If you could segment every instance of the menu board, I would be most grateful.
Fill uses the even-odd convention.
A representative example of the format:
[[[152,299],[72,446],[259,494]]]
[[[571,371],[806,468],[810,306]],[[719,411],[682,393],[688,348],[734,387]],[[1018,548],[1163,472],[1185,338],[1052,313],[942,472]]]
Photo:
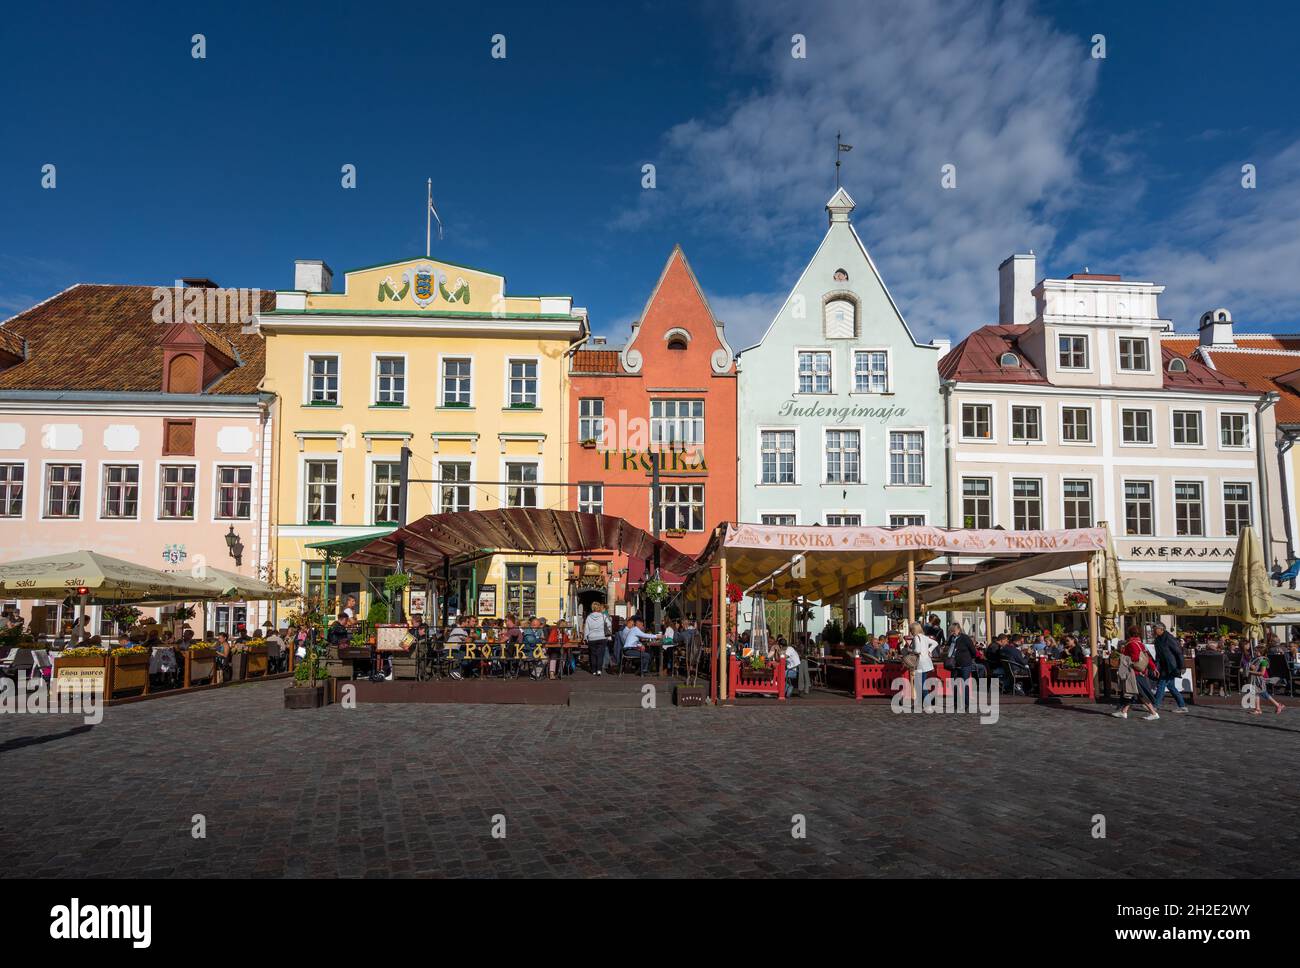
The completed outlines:
[[[496,599],[496,584],[484,584],[479,587],[477,615],[481,617],[495,617],[497,608]]]
[[[404,641],[409,630],[405,625],[392,624],[376,625],[376,648],[378,652],[405,652],[409,645]]]

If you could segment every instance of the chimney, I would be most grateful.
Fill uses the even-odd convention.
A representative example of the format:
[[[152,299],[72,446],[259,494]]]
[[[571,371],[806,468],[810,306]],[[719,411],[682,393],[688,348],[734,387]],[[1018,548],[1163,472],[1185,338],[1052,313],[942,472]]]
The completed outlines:
[[[1199,323],[1199,342],[1201,346],[1235,346],[1231,313],[1225,308],[1217,308],[1202,314]]]
[[[186,277],[182,279],[182,284],[184,288],[218,289],[218,284],[210,278],[202,277]]]
[[[1033,295],[1033,290],[1036,283],[1036,258],[1032,250],[1027,254],[1014,254],[1003,261],[999,267],[999,324],[1025,325],[1033,321],[1037,314],[1036,301]]]
[[[951,340],[946,338],[933,338],[930,344],[938,349],[938,359],[941,360],[951,351]]]
[[[332,271],[322,260],[296,260],[295,265],[295,290],[313,293],[322,293],[330,291],[332,280]]]
[[[604,346],[608,343],[606,337],[600,336],[593,336],[590,342],[593,347]]]

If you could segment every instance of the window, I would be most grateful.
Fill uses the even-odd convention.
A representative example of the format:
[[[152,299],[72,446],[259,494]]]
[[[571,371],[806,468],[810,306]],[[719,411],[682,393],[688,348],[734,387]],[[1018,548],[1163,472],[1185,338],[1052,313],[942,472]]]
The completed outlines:
[[[1247,483],[1224,483],[1223,490],[1225,533],[1231,536],[1237,536],[1243,528],[1250,527],[1252,523],[1251,506],[1251,485]]]
[[[831,394],[831,353],[827,351],[801,351],[798,355],[798,392],[802,394]]]
[[[537,483],[537,464],[509,462],[506,464],[507,496],[507,506],[513,508],[525,507],[534,508],[538,506]]]
[[[761,440],[761,484],[795,484],[795,431],[791,430],[782,431],[762,431],[760,436]]]
[[[920,431],[890,431],[889,443],[890,485],[923,485],[925,480],[924,433]]]
[[[1202,415],[1200,411],[1182,411],[1174,410],[1172,416],[1173,444],[1184,446],[1202,446],[1204,442],[1202,431]]]
[[[337,405],[339,401],[339,361],[337,356],[310,356],[309,361],[309,392],[308,403],[315,405]]]
[[[991,478],[966,478],[962,480],[963,527],[970,529],[987,529],[992,527],[992,514],[991,495],[992,483]]]
[[[164,420],[163,447],[162,452],[164,456],[193,456],[195,452],[195,421],[191,420]]]
[[[469,407],[471,403],[471,360],[466,358],[442,360],[442,407]]]
[[[0,463],[0,517],[21,517],[23,512],[24,465],[17,463]]]
[[[603,513],[603,484],[589,483],[579,484],[578,503],[578,511],[586,513]]]
[[[1126,444],[1139,445],[1144,445],[1153,443],[1152,428],[1152,411],[1145,410],[1122,409],[1121,414],[1121,428],[1122,442]]]
[[[992,440],[992,406],[988,404],[962,404],[962,416],[961,435],[963,439],[974,440]]]
[[[103,500],[102,517],[118,519],[135,519],[138,515],[139,493],[139,465],[104,465],[103,474]]]
[[[173,356],[168,364],[166,392],[195,394],[202,392],[200,365],[194,355],[184,353]]]
[[[1187,481],[1175,481],[1174,486],[1174,505],[1176,533],[1180,536],[1204,536],[1204,524],[1203,490],[1201,482]]]
[[[861,515],[857,514],[828,514],[826,517],[826,525],[832,527],[860,527],[862,523]]]
[[[652,444],[701,445],[704,441],[704,400],[651,400],[651,413],[650,440]]]
[[[538,403],[538,363],[534,360],[509,360],[509,407],[535,407]]]
[[[1188,369],[1186,360],[1179,357],[1173,357],[1168,364],[1168,371],[1171,373],[1186,373]]]
[[[1011,411],[1012,421],[1012,440],[1019,442],[1042,442],[1042,412],[1041,407],[1033,406],[1013,406]]]
[[[233,605],[219,604],[214,606],[214,627],[216,633],[225,633],[232,636],[238,632],[241,625],[247,627],[247,605]]]
[[[331,602],[333,585],[335,578],[335,566],[322,561],[316,562],[306,562],[304,566],[303,589],[305,598],[310,602],[316,602],[326,606]]]
[[[860,430],[827,430],[826,435],[826,482],[831,483],[860,483]]]
[[[824,334],[827,339],[851,339],[856,336],[855,313],[855,305],[851,300],[842,298],[828,300],[824,306]]]
[[[197,468],[193,465],[163,464],[160,468],[160,501],[159,518],[167,520],[192,520],[195,516],[195,504]]]
[[[399,523],[400,507],[400,462],[383,461],[372,463],[372,522],[376,524]]]
[[[889,527],[925,526],[926,518],[924,514],[889,514]]]
[[[1038,479],[1012,479],[1012,495],[1013,529],[1018,530],[1041,530],[1043,526],[1042,501],[1042,482]]]
[[[1124,485],[1125,503],[1125,534],[1132,536],[1151,536],[1155,535],[1154,516],[1153,483],[1149,481],[1126,481]]]
[[[1121,371],[1142,372],[1150,371],[1149,342],[1146,338],[1122,337],[1119,340],[1119,367]]]
[[[1075,336],[1061,335],[1058,339],[1058,369],[1088,369],[1088,340],[1086,336],[1074,335]]]
[[[337,523],[338,511],[338,462],[331,461],[308,461],[305,466],[306,476],[306,514],[308,523]]]
[[[888,353],[884,351],[858,351],[854,353],[854,393],[885,393],[889,390],[888,371]]]
[[[604,445],[604,398],[582,398],[579,402],[579,442],[593,441],[598,445]]]
[[[1244,448],[1249,446],[1249,416],[1245,413],[1221,413],[1220,418],[1220,434],[1221,448]]]
[[[532,564],[506,564],[506,596],[505,613],[522,617],[535,615],[537,611],[537,566]]]
[[[46,466],[45,499],[45,518],[76,518],[80,516],[82,469],[79,464],[51,464]]]
[[[1091,442],[1092,438],[1091,427],[1091,409],[1084,407],[1064,407],[1062,411],[1062,442]]]
[[[660,526],[662,530],[704,531],[704,485],[699,484],[660,485]]]
[[[381,357],[376,359],[376,404],[382,406],[405,406],[405,359],[401,357]]]
[[[685,351],[687,348],[687,340],[680,336],[675,336],[667,341],[667,348],[671,351]]]
[[[760,523],[765,525],[782,526],[796,526],[796,515],[792,514],[760,514]]]
[[[249,519],[251,515],[251,497],[253,468],[245,466],[229,466],[219,465],[217,469],[217,518],[222,519]]]
[[[440,486],[439,495],[439,513],[461,512],[470,510],[470,493],[471,465],[467,462],[442,462],[439,467]]]
[[[1014,353],[1010,352],[1002,353],[999,359],[999,365],[1003,367],[1018,367],[1020,363],[1018,356]]]
[[[1093,526],[1091,480],[1072,480],[1068,479],[1063,481],[1063,526],[1068,529],[1089,528]]]

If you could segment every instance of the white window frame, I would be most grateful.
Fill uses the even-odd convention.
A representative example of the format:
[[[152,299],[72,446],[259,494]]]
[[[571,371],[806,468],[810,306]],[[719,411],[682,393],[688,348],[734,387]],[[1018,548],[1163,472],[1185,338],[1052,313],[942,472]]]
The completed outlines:
[[[201,494],[202,480],[200,464],[197,459],[177,459],[168,457],[155,462],[154,493],[155,500],[154,523],[171,524],[193,524],[199,522],[199,510],[202,504]],[[162,517],[164,478],[164,468],[172,466],[189,467],[194,468],[194,514],[189,518]]]
[[[927,526],[930,522],[930,516],[928,510],[886,510],[884,519],[887,527],[920,526]],[[920,525],[894,525],[891,520],[895,517],[920,517],[922,520]]]
[[[823,524],[828,527],[860,527],[865,526],[868,520],[864,509],[854,508],[835,508],[831,509],[823,509],[820,519]],[[832,524],[829,519],[833,516],[837,517],[854,516],[858,518],[859,523],[855,525],[851,524]]]
[[[1207,478],[1184,475],[1175,475],[1169,480],[1173,527],[1173,537],[1184,539],[1201,539],[1210,537],[1216,533],[1211,524],[1210,515],[1209,487]],[[1201,534],[1178,534],[1179,527],[1177,486],[1180,484],[1195,484],[1200,488]]]
[[[1153,538],[1162,535],[1160,500],[1158,481],[1154,476],[1125,476],[1120,479],[1119,506],[1118,516],[1124,526],[1122,530],[1117,529],[1116,537],[1131,539]],[[1152,531],[1149,535],[1131,534],[1127,533],[1127,485],[1130,483],[1147,485],[1150,489]]]
[[[400,507],[400,459],[396,459],[391,455],[375,455],[371,454],[366,457],[366,500],[365,519],[368,525],[378,525],[382,523],[375,515],[375,506],[376,470],[379,464],[393,464],[398,466],[398,506],[394,507],[394,522]],[[396,522],[400,524],[405,522]]]
[[[814,396],[819,397],[834,396],[838,384],[837,363],[837,355],[832,348],[824,347],[805,347],[795,347],[796,374],[794,396]],[[813,391],[800,391],[800,377],[801,355],[806,353],[824,355],[829,358],[829,383],[827,391],[821,392],[816,391],[816,371],[815,364],[813,370],[814,376]]]
[[[1060,445],[1064,446],[1087,447],[1095,447],[1097,442],[1097,418],[1095,406],[1090,403],[1058,402],[1058,437]],[[1088,420],[1089,438],[1085,440],[1075,440],[1067,439],[1064,432],[1064,413],[1066,409],[1088,411]]]
[[[681,481],[661,481],[659,486],[662,494],[662,490],[667,487],[679,488],[699,488],[700,494],[700,499],[698,503],[700,510],[700,528],[689,527],[672,529],[684,531],[686,533],[702,533],[708,530],[707,515],[707,489],[703,481],[679,480]],[[664,520],[664,513],[668,504],[661,496],[659,509],[660,513],[659,525],[661,530],[669,530]],[[653,489],[647,492],[650,502],[650,520],[654,525],[653,510]],[[697,502],[693,500],[688,500],[685,506],[678,502],[674,502],[673,507],[682,507],[693,508]]]
[[[989,511],[990,519],[988,523],[988,528],[996,528],[998,521],[998,475],[990,471],[986,473],[972,473],[958,475],[957,514],[961,528],[967,528],[964,503],[965,499],[965,484],[967,480],[987,480],[989,484]],[[970,525],[970,529],[979,529],[980,525],[976,522]]]
[[[1056,345],[1053,350],[1055,367],[1056,371],[1072,373],[1093,373],[1092,344],[1091,334],[1058,330],[1053,333]],[[1061,365],[1061,351],[1060,342],[1062,338],[1075,339],[1082,339],[1084,343],[1084,353],[1085,363],[1084,367],[1066,366]]]
[[[26,521],[26,509],[28,505],[28,499],[31,492],[31,481],[27,458],[15,459],[4,457],[0,459],[0,464],[21,466],[23,479],[19,510],[17,515],[0,516],[0,522]],[[43,501],[44,480],[42,476],[41,486],[41,496]]]
[[[602,446],[604,442],[605,418],[605,406],[606,398],[602,396],[598,397],[583,396],[578,399],[578,438],[580,443],[589,440],[593,440],[597,446]],[[600,407],[600,415],[583,414],[584,404],[599,403]],[[591,430],[593,422],[595,433],[584,432],[584,424],[588,425],[586,430]]]
[[[1154,408],[1141,406],[1131,407],[1120,405],[1119,410],[1118,443],[1120,447],[1131,448],[1154,448],[1158,446],[1156,434],[1156,417]],[[1146,442],[1129,442],[1124,439],[1124,415],[1127,411],[1136,413],[1143,412],[1148,415],[1148,429],[1150,440]]]
[[[892,357],[892,349],[888,347],[863,346],[853,348],[850,354],[851,371],[850,376],[850,396],[877,396],[890,394],[894,392]],[[859,390],[857,386],[857,365],[858,357],[867,354],[883,354],[885,358],[885,390]]]
[[[1258,519],[1256,504],[1257,500],[1257,489],[1253,480],[1242,478],[1225,478],[1219,480],[1219,489],[1221,520],[1222,524],[1221,533],[1226,537],[1238,537],[1227,532],[1227,503],[1225,489],[1229,486],[1246,486],[1248,495],[1246,504],[1249,516],[1249,526],[1254,527]]]
[[[1232,408],[1221,408],[1216,410],[1217,439],[1218,449],[1237,452],[1251,450],[1253,446],[1254,429],[1250,411]],[[1243,445],[1224,445],[1223,440],[1223,421],[1226,416],[1240,416],[1245,418],[1244,425],[1245,432]]]
[[[407,354],[403,352],[376,352],[371,353],[371,362],[372,384],[370,406],[385,409],[397,409],[410,408],[410,368]],[[402,372],[403,389],[401,403],[381,403],[379,399],[379,383],[380,379],[379,368],[381,360],[396,360],[401,359],[403,365]]]
[[[342,374],[342,354],[334,351],[308,351],[304,353],[303,374],[303,406],[321,408],[342,406],[342,387],[343,383]],[[313,359],[331,359],[335,360],[336,378],[336,400],[332,403],[313,403],[313,384],[312,363]]]
[[[213,460],[212,465],[212,523],[251,521],[256,520],[258,513],[259,482],[257,465],[253,462],[243,461]],[[220,471],[224,466],[250,470],[250,484],[249,517],[223,517],[219,515],[221,482]]]
[[[542,357],[537,355],[517,354],[511,354],[506,357],[504,367],[504,392],[503,409],[510,410],[517,409],[532,410],[541,410],[543,405],[542,381]],[[534,363],[535,371],[534,401],[530,407],[520,407],[512,404],[511,379],[511,371],[512,363]]]
[[[842,486],[857,486],[864,483],[865,443],[867,437],[865,427],[853,425],[822,426],[821,483],[825,485]],[[829,433],[845,433],[848,432],[857,434],[857,463],[855,480],[830,480],[829,475],[830,453],[828,437]]]
[[[298,497],[298,520],[304,525],[327,527],[337,526],[343,523],[344,513],[344,503],[342,499],[343,479],[343,462],[341,456],[321,453],[299,453]],[[333,462],[336,467],[336,520],[332,523],[310,521],[307,515],[308,502],[307,497],[307,465],[313,462]]]
[[[676,445],[686,448],[702,447],[705,442],[705,424],[707,413],[707,404],[705,398],[692,396],[651,398],[650,407],[649,444],[653,446],[665,446],[670,442],[662,439],[662,430],[665,424],[671,424],[678,430],[684,420],[693,426],[698,418],[699,428],[699,438],[691,441],[674,441]],[[682,417],[678,412],[672,417],[654,415],[656,404],[672,404],[675,412],[683,404],[697,404],[701,405],[699,418],[692,416]],[[660,427],[659,439],[656,438],[656,424]]]
[[[106,459],[99,462],[98,499],[96,520],[118,522],[141,521],[143,512],[144,476],[142,462]],[[137,471],[137,492],[136,513],[133,517],[107,516],[106,511],[107,470],[110,466],[117,467],[135,467]]]
[[[760,523],[765,515],[776,516],[786,516],[793,517],[794,521],[792,525],[786,525],[767,524],[763,525],[776,527],[785,526],[798,526],[800,522],[800,511],[796,509],[764,509],[757,512],[757,516]]]
[[[777,488],[796,487],[801,484],[800,459],[801,452],[799,427],[785,426],[759,425],[756,429],[756,473],[755,486],[766,488]],[[780,433],[791,432],[794,436],[794,447],[792,459],[793,464],[794,478],[793,482],[780,482],[764,483],[763,478],[763,451],[762,440],[764,432],[773,433]],[[780,463],[778,458],[777,469],[779,478]]]
[[[458,457],[448,457],[435,461],[435,476],[437,482],[434,486],[435,490],[433,497],[434,513],[453,513],[444,511],[442,501],[442,488],[444,484],[442,477],[442,469],[444,465],[469,465],[469,480],[474,480],[476,472],[476,462],[474,458]],[[458,487],[462,486],[466,488],[468,496],[468,505],[465,510],[477,510],[476,489],[474,485],[457,482],[448,482]]]
[[[1066,498],[1064,484],[1067,480],[1074,481],[1088,481],[1091,518],[1090,524],[1095,527],[1099,518],[1098,510],[1101,498],[1096,474],[1082,473],[1061,473],[1058,479],[1058,509],[1060,525],[1062,529],[1068,528],[1065,508]]]
[[[964,399],[959,402],[958,423],[958,434],[960,442],[982,445],[997,444],[996,421],[997,406],[995,401],[991,399]],[[987,407],[989,436],[985,438],[966,436],[965,425],[965,411],[966,407]]]
[[[1039,474],[1019,474],[1013,472],[1008,479],[1008,511],[1012,529],[1017,531],[1015,519],[1015,504],[1017,497],[1015,490],[1016,481],[1035,481],[1039,487],[1039,506],[1040,526],[1039,530],[1049,530],[1049,502],[1046,476]]]
[[[438,358],[438,393],[435,407],[456,410],[473,410],[475,406],[475,394],[476,386],[475,359],[473,355],[449,353],[439,353]],[[467,406],[449,405],[446,401],[446,377],[445,364],[451,361],[469,363],[469,400]]]
[[[1153,348],[1151,338],[1144,336],[1136,336],[1120,332],[1116,334],[1115,351],[1116,369],[1118,373],[1135,374],[1149,374],[1153,372]],[[1145,344],[1147,366],[1143,368],[1131,368],[1123,366],[1123,355],[1122,348],[1124,340],[1133,340]]]
[[[884,488],[906,489],[931,486],[932,465],[930,446],[930,436],[927,427],[909,426],[888,427],[883,435],[884,463]],[[923,479],[920,483],[895,484],[891,482],[891,441],[893,433],[919,433],[921,437],[921,447]]]
[[[542,485],[545,480],[543,473],[543,461],[539,458],[503,455],[500,459],[499,468],[500,475],[498,479],[503,483],[499,487],[499,507],[504,508],[513,507],[507,502],[509,487],[528,487],[528,484],[514,485],[508,484],[507,464],[526,464],[533,465],[536,469],[536,483],[532,485],[536,493],[536,503],[531,506],[540,509],[547,507]],[[519,507],[529,507],[527,504]]]
[[[84,460],[44,459],[41,462],[41,486],[39,510],[40,520],[53,522],[72,521],[80,521],[85,518],[87,511],[87,503],[85,494],[86,482],[86,469]],[[79,467],[81,472],[80,488],[82,489],[77,516],[60,516],[56,517],[48,515],[48,468],[53,465],[74,465]]]
[[[1205,409],[1201,407],[1171,406],[1169,413],[1169,438],[1171,447],[1181,449],[1188,449],[1203,450],[1207,448],[1207,422]],[[1196,444],[1181,443],[1177,442],[1174,417],[1176,413],[1194,413],[1198,415],[1199,421],[1200,443]]]
[[[1019,446],[1043,446],[1046,442],[1046,430],[1044,408],[1042,404],[1020,403],[1010,400],[1007,407],[1008,415],[1008,440],[1011,444]],[[1017,408],[1037,411],[1040,436],[1036,439],[1028,438],[1018,438],[1015,434],[1015,412]]]
[[[580,481],[577,486],[577,508],[579,512],[594,513],[604,513],[604,483],[599,481]],[[590,500],[593,488],[599,489],[599,500]],[[584,501],[583,496],[583,490],[587,488],[588,499]]]

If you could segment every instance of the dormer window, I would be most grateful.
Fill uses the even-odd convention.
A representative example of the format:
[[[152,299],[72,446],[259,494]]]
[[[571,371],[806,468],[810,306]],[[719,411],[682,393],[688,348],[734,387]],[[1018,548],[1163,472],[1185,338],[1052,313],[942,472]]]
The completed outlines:
[[[842,268],[838,268],[835,272],[833,277],[836,282],[847,282],[849,278],[846,270]]]
[[[1178,357],[1173,357],[1168,364],[1168,371],[1171,373],[1186,373],[1188,369],[1186,361]]]
[[[664,337],[668,349],[674,351],[685,351],[688,347],[691,338],[689,332],[681,328],[675,328],[668,331]]]
[[[828,339],[854,339],[857,335],[856,302],[844,296],[834,296],[825,302],[823,311],[824,323],[824,337]]]
[[[687,344],[685,340],[679,337],[674,338],[669,340],[667,346],[669,350],[678,351],[683,351],[687,349]]]
[[[1003,367],[1020,367],[1020,362],[1018,356],[1012,352],[1006,352],[1001,355],[999,361],[999,365]]]
[[[193,354],[181,353],[172,356],[168,364],[167,383],[167,392],[177,393],[195,394],[201,392],[201,370],[199,362]]]

